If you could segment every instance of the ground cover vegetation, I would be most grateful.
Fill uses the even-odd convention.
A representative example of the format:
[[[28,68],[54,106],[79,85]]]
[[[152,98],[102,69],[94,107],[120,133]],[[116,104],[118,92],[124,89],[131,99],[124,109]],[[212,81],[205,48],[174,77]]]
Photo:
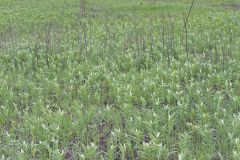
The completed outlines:
[[[80,0],[23,0],[19,1],[9,0],[0,0],[0,155],[0,159],[63,159],[67,160],[80,159],[98,159],[123,160],[128,159],[159,160],[188,160],[195,159],[204,160],[208,159],[217,160],[238,160],[240,156],[240,24],[239,1],[196,0],[189,17],[187,17],[192,0],[108,0],[104,1]]]

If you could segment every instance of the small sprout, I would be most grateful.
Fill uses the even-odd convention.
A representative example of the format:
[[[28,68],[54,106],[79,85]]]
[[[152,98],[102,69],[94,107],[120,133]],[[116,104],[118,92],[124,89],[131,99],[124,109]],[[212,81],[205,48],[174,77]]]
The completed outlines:
[[[143,142],[143,147],[149,147],[149,143]]]
[[[48,130],[48,127],[44,124],[42,124],[42,128],[46,130]]]
[[[223,126],[224,124],[224,120],[222,119],[220,119],[220,122]]]
[[[23,153],[24,153],[24,151],[21,147],[20,152]]]
[[[157,139],[160,135],[160,132],[157,132],[155,136],[156,136]]]
[[[60,115],[64,115],[64,111],[59,108],[58,111],[58,112]]]
[[[154,111],[153,116],[156,117],[157,117],[157,115]]]
[[[7,137],[11,136],[10,135],[7,130],[6,133]]]
[[[57,125],[56,130],[59,130],[60,126],[59,128],[59,125]]]
[[[130,117],[130,121],[132,124],[133,120],[133,117]]]
[[[80,154],[80,158],[83,159],[85,159],[85,155],[84,154]]]
[[[232,139],[233,139],[233,133],[228,133],[229,138]]]
[[[5,106],[1,106],[0,108],[5,109],[7,107]]]
[[[235,142],[237,145],[240,144],[239,141],[240,143],[240,139],[238,137],[237,139],[236,137]]]
[[[141,133],[137,130],[139,129],[135,129],[136,134],[137,134]]]

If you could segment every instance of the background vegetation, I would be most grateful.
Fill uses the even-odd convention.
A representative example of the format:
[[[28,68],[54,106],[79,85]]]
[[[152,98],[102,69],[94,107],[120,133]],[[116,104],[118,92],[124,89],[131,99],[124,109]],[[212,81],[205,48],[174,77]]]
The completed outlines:
[[[19,1],[9,0],[0,0],[0,151],[1,159],[64,159],[68,160],[79,159],[137,159],[150,160],[159,159],[178,160],[205,159],[222,160],[238,160],[240,156],[240,65],[240,17],[239,2],[226,0],[198,0],[195,4],[186,29],[183,24],[192,1],[188,0],[97,0],[50,0],[23,0]]]

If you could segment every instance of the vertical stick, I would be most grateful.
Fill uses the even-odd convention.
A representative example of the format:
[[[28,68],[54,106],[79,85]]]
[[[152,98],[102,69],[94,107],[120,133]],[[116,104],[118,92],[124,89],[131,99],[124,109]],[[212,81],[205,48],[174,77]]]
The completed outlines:
[[[162,11],[162,43],[163,57],[165,54],[165,29],[164,16]]]
[[[174,26],[175,28],[174,23],[172,20],[170,13],[168,13],[170,23],[171,27],[171,42],[170,40],[171,46],[171,51],[174,55],[175,57],[175,52],[174,45],[175,41],[174,32]]]
[[[87,43],[87,35],[86,26],[85,28],[86,24],[84,24],[82,25],[83,29],[83,35],[84,39],[85,51],[87,55],[88,51],[87,46],[88,48]]]
[[[3,34],[1,30],[0,35],[0,51],[2,49],[3,45],[3,39],[2,41],[3,37]]]
[[[232,31],[233,30],[229,29],[229,55],[231,58],[232,54]]]
[[[80,16],[83,17],[85,13],[85,0],[80,0]]]
[[[45,42],[46,49],[45,56],[45,60],[48,67],[49,67],[49,57],[51,46],[51,33],[52,23],[50,22],[47,27],[47,32]]]
[[[38,66],[39,62],[39,53],[38,55],[39,47],[39,38],[40,38],[39,34],[37,34],[34,48],[34,61],[33,59],[34,65],[33,66],[34,70],[36,70]]]
[[[224,47],[223,40],[221,40],[221,45],[222,57],[222,61],[223,73],[225,70],[225,60]]]
[[[185,35],[185,50],[187,54],[187,59],[189,63],[189,57],[188,42],[188,30],[187,26],[189,18],[190,15],[194,4],[195,0],[193,0],[190,8],[187,16],[185,20],[184,21]]]

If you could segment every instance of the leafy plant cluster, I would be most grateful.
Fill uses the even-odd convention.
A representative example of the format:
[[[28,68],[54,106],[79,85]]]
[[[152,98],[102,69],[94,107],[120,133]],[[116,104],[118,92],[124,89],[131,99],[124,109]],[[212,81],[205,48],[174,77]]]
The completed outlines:
[[[35,23],[25,23],[18,20],[15,25],[7,24],[7,20],[10,16],[0,21],[2,25],[0,38],[0,154],[2,159],[118,159],[237,159],[240,155],[240,114],[239,110],[240,102],[240,65],[239,51],[240,47],[239,12],[234,11],[224,12],[208,12],[208,16],[202,15],[193,15],[188,23],[188,53],[186,53],[186,43],[183,16],[165,12],[159,15],[139,16],[129,13],[120,17],[95,9],[98,12],[104,14],[104,18],[91,13],[95,8],[81,0],[79,10],[75,8],[76,13],[69,10],[73,9],[70,2],[61,12],[36,10],[29,8],[32,13],[26,18],[33,22],[37,16],[46,17],[45,21],[40,20]],[[59,12],[64,16],[65,21],[61,24]],[[57,15],[55,19],[49,19],[48,15]]]

